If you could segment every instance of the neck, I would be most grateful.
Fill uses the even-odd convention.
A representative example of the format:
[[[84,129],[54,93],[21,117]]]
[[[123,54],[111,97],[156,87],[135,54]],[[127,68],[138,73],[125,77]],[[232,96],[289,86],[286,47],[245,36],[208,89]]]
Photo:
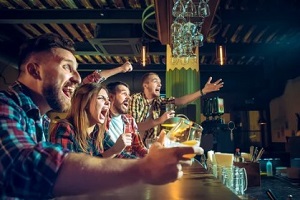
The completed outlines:
[[[113,106],[111,106],[110,111],[111,116],[114,117],[120,116],[121,114],[117,111],[116,110]]]
[[[96,124],[92,125],[87,128],[87,132],[88,134],[92,133],[93,129],[94,131],[95,125]]]
[[[145,97],[149,104],[151,104],[153,102],[154,98],[153,96],[148,93],[144,93],[145,95]]]

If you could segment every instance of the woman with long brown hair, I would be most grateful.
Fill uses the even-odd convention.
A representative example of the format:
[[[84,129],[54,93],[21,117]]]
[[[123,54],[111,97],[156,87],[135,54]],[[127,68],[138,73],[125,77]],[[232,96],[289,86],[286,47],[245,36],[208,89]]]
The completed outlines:
[[[88,83],[80,86],[76,89],[71,101],[71,108],[68,112],[66,118],[58,121],[52,129],[50,136],[50,141],[54,143],[60,143],[63,147],[75,152],[83,152],[94,156],[109,157],[133,157],[130,155],[125,155],[122,151],[125,147],[131,144],[131,134],[124,134],[118,138],[118,140],[113,147],[105,149],[103,146],[103,139],[105,135],[105,123],[110,104],[106,88],[102,85],[98,83]]]

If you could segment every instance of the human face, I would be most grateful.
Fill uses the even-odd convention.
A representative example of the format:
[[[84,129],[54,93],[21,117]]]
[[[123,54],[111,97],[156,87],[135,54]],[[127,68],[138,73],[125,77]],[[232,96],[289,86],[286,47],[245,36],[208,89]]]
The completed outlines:
[[[43,73],[42,78],[44,79],[42,87],[42,94],[45,98],[49,106],[53,109],[57,111],[65,111],[71,108],[71,98],[77,85],[81,82],[80,76],[77,70],[78,65],[74,56],[70,51],[60,48],[53,48],[51,53],[41,53],[45,55],[40,56],[42,60],[41,65],[44,65],[42,73]]]
[[[130,98],[131,100],[129,88],[123,85],[118,85],[116,89],[116,94],[111,94],[110,97],[112,105],[111,106],[111,110],[113,114],[127,114],[128,112],[128,107]]]
[[[89,108],[89,115],[88,117],[91,125],[98,123],[104,124],[107,114],[109,110],[110,102],[108,98],[108,95],[106,91],[107,90],[101,89],[98,94],[94,95],[93,96],[90,103]]]
[[[159,75],[150,75],[147,80],[144,84],[144,91],[146,95],[148,98],[152,98],[159,97],[160,95],[161,85],[162,87],[161,83],[161,79],[157,76]]]

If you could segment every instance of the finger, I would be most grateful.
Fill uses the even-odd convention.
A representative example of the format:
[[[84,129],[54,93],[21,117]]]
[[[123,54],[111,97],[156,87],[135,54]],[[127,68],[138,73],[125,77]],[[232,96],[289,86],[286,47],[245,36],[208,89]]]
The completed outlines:
[[[180,179],[183,175],[182,167],[181,164],[177,164],[178,171],[177,178],[178,179]]]
[[[223,79],[220,79],[215,82],[214,81],[214,85],[218,85],[222,80]],[[223,84],[222,82],[221,84]]]
[[[170,114],[175,114],[175,111],[174,110],[170,110],[169,113]]]
[[[174,148],[177,155],[180,160],[188,160],[184,158],[183,155],[188,154],[194,154],[201,155],[205,152],[204,151],[201,147],[178,147]]]
[[[161,130],[161,131],[158,138],[156,142],[158,142],[163,145],[164,143],[164,139],[165,141],[166,134],[165,130]]]
[[[190,159],[186,160],[181,160],[178,162],[182,165],[187,166],[191,166],[193,161]]]
[[[177,164],[177,167],[178,171],[182,171],[182,166],[179,162],[179,164]]]
[[[207,80],[207,84],[210,84],[212,79],[212,77],[209,77],[208,82]]]
[[[173,118],[175,115],[176,114],[171,114],[170,113],[169,118]]]

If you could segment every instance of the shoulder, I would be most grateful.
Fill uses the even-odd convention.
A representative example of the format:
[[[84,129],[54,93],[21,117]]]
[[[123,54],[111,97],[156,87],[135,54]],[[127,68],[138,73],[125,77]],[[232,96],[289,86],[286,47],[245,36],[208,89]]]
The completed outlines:
[[[135,93],[130,96],[135,99],[141,98],[144,98],[142,93],[141,92],[139,93]]]
[[[135,119],[131,116],[133,115],[127,114],[123,114],[122,117],[125,117],[127,119],[133,119],[133,120]]]
[[[19,122],[23,119],[27,117],[26,112],[28,110],[24,110],[24,108],[22,108],[22,104],[19,101],[19,99],[17,95],[8,93],[9,92],[4,91],[0,91],[0,111],[1,109],[0,115],[3,117],[8,118],[19,121]]]
[[[73,125],[67,120],[63,119],[64,120],[59,120],[54,126],[54,134],[57,136],[62,136],[67,137],[65,136],[70,136],[74,135],[75,129]]]

